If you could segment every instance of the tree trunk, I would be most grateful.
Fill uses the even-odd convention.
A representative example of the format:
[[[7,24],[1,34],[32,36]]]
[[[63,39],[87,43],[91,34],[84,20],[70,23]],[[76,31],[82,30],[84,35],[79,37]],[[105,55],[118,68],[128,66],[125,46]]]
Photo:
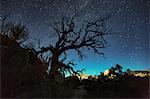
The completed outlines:
[[[59,64],[59,54],[57,53],[52,56],[51,67],[49,73],[49,75],[50,79],[54,79],[57,74],[58,74]]]

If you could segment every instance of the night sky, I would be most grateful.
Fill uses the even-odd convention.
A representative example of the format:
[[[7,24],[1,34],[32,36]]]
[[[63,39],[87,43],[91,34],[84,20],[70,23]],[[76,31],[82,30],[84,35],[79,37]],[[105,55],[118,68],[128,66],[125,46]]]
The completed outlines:
[[[149,69],[149,63],[150,65],[149,58],[150,54],[149,53],[150,48],[149,39],[150,38],[149,31],[149,21],[150,23],[149,16],[150,2],[147,0],[1,0],[1,19],[8,14],[8,20],[13,21],[20,21],[27,26],[30,32],[30,37],[33,38],[41,39],[41,45],[46,46],[50,42],[52,42],[52,37],[50,40],[50,31],[52,31],[47,24],[57,22],[61,20],[62,16],[66,17],[70,17],[77,14],[79,20],[87,19],[88,20],[92,20],[100,16],[105,15],[111,13],[112,17],[107,22],[107,28],[111,28],[111,32],[115,34],[107,36],[106,35],[106,39],[110,46],[107,48],[102,50],[105,54],[106,59],[99,55],[96,55],[91,52],[85,53],[85,57],[82,61],[77,58],[73,53],[69,52],[69,59],[73,59],[77,65],[76,69],[86,68],[85,73],[90,74],[97,74],[101,71],[103,71],[117,64],[122,65],[124,69],[130,68],[132,70],[142,70]],[[36,48],[36,41],[32,40],[32,41]]]

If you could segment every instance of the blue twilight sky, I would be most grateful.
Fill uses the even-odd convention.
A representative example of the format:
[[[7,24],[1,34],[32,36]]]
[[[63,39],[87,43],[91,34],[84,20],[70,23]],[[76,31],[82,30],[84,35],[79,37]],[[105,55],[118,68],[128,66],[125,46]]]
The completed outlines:
[[[78,15],[79,20],[87,19],[88,20],[92,20],[96,18],[101,15],[105,15],[107,13],[112,13],[112,18],[107,21],[107,27],[113,29],[110,31],[117,34],[107,36],[106,39],[110,46],[107,48],[102,50],[105,54],[106,59],[102,57],[91,52],[85,52],[86,57],[81,62],[78,58],[74,53],[70,52],[68,56],[70,60],[73,59],[77,65],[76,69],[86,68],[85,73],[90,74],[97,74],[101,71],[103,71],[117,64],[122,65],[124,69],[129,68],[133,70],[141,70],[150,69],[149,54],[150,47],[149,40],[150,36],[149,33],[149,10],[150,4],[149,0],[1,0],[1,11],[2,11],[1,15],[2,19],[5,15],[9,15],[8,20],[15,21],[20,21],[27,25],[30,31],[31,38],[41,39],[42,46],[46,46],[48,43],[53,41],[53,38],[49,38],[50,30],[52,33],[52,30],[48,28],[47,24],[56,22],[60,20],[64,16],[69,17],[73,15]],[[36,42],[32,40],[32,41],[36,47]]]

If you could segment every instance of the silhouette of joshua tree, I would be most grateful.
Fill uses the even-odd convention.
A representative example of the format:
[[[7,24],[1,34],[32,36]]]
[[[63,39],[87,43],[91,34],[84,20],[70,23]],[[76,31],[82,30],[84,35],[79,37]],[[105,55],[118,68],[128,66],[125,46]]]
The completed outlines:
[[[67,58],[67,54],[68,50],[71,50],[77,52],[77,54],[82,60],[83,56],[83,51],[82,53],[81,49],[86,49],[92,51],[93,51],[97,54],[103,54],[101,55],[105,54],[101,52],[100,49],[105,48],[107,47],[107,43],[104,38],[104,36],[109,34],[108,31],[105,26],[105,21],[111,16],[107,16],[103,18],[100,18],[92,22],[87,21],[83,21],[82,25],[77,27],[78,24],[75,23],[75,17],[73,17],[70,19],[66,19],[62,18],[62,22],[59,23],[59,29],[57,26],[51,25],[49,25],[53,28],[57,35],[56,43],[52,45],[53,44],[49,44],[49,46],[40,48],[40,50],[35,52],[37,55],[41,55],[47,52],[49,52],[52,54],[48,56],[47,61],[50,67],[50,71],[49,72],[50,78],[55,75],[59,71],[68,70],[75,74],[76,73],[71,66],[72,66],[76,65],[73,63],[63,64],[64,60]],[[60,60],[60,56],[64,56],[64,58]]]

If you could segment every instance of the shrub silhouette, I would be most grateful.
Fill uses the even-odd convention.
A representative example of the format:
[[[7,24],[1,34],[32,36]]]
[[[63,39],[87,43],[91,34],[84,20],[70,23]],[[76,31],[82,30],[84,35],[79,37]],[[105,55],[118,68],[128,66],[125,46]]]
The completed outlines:
[[[20,43],[22,43],[26,41],[29,37],[29,32],[26,26],[24,25],[20,22],[19,23],[13,22],[15,23],[11,22],[6,22],[6,18],[8,17],[5,17],[2,21],[1,27],[1,31],[0,32],[2,35],[6,35],[10,38]]]

